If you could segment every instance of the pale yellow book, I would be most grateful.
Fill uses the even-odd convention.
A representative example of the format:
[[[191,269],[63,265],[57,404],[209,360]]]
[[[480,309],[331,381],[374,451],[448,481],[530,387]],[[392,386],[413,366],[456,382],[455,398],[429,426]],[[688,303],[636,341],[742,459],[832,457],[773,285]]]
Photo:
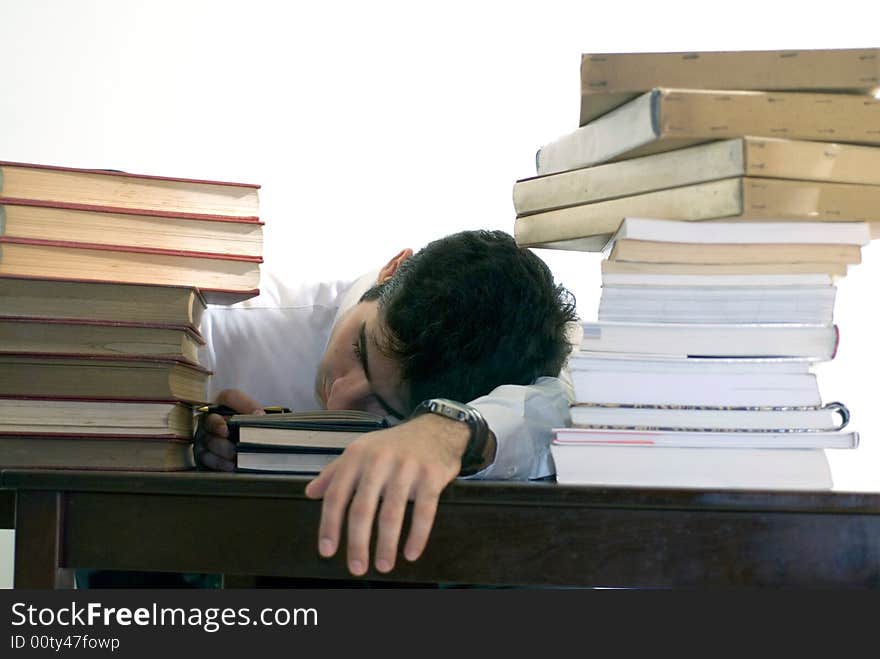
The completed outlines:
[[[747,136],[703,144],[666,152],[544,176],[523,179],[514,183],[513,202],[517,216],[671,188],[739,176],[774,178],[810,181],[880,185],[880,147],[801,140],[793,140]]]
[[[703,142],[752,135],[779,138],[880,145],[880,99],[856,95],[698,89],[657,88],[641,95],[607,114],[540,148],[537,155],[537,175],[545,175],[685,147]]]
[[[515,218],[514,232],[517,243],[523,246],[588,251],[601,251],[626,217],[647,217],[688,221],[722,219],[785,221],[865,221],[871,223],[871,237],[880,236],[880,186],[744,177],[732,178],[674,188],[549,211]]]
[[[656,86],[685,88],[742,89],[777,91],[813,91],[870,94],[880,86],[880,48],[854,48],[848,49],[774,50],[629,53],[604,53],[583,54],[581,60],[581,93],[580,126]]]

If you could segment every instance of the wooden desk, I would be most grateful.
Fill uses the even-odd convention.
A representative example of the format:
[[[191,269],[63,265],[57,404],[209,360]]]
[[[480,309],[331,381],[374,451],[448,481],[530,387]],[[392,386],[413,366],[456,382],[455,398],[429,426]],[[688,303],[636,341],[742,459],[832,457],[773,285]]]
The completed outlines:
[[[407,582],[642,587],[722,587],[733,586],[880,587],[880,494],[842,493],[778,493],[580,488],[544,483],[495,483],[457,482],[444,492],[425,556],[411,565],[401,558],[390,579]],[[315,549],[320,504],[304,498],[305,477],[203,473],[161,474],[8,470],[0,473],[0,485],[17,492],[15,587],[52,587],[63,584],[64,568],[93,568],[326,578],[348,578],[342,556],[322,560]],[[387,578],[371,571],[366,577],[375,581]]]

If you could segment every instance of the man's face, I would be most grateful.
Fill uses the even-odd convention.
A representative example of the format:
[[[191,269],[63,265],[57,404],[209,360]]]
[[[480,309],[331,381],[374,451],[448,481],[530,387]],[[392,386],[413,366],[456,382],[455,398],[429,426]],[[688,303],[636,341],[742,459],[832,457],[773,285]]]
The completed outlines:
[[[390,415],[403,418],[406,407],[406,398],[398,364],[380,351],[378,346],[384,335],[384,328],[378,315],[378,300],[357,303],[343,314],[332,329],[328,344],[319,364],[315,382],[316,397],[325,409],[350,409],[367,411],[383,416]]]

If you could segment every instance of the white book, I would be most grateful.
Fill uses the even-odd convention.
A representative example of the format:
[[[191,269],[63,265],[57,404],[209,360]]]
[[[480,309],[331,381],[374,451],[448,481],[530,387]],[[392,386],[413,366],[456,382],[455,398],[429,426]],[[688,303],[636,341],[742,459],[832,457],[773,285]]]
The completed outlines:
[[[555,436],[552,443],[559,445],[589,446],[645,447],[661,448],[697,448],[709,450],[725,448],[732,449],[782,449],[786,450],[805,449],[856,449],[859,442],[858,433],[834,431],[828,432],[793,432],[759,431],[751,432],[653,430],[613,429],[592,429],[567,427],[553,429]]]
[[[762,357],[801,357],[815,361],[827,361],[834,357],[838,340],[837,326],[807,325],[748,325],[652,323],[606,323],[582,323],[583,334],[581,349],[597,352],[638,353],[645,355],[672,355],[682,357]]]
[[[739,221],[735,222],[714,221],[708,222],[679,221],[675,220],[633,217],[626,217],[610,242],[625,238],[661,242],[727,244],[784,243],[811,244],[837,244],[866,245],[871,239],[870,225],[866,222],[807,222],[762,220],[758,222]]]
[[[551,449],[556,471],[556,479],[559,484],[617,487],[779,490],[828,490],[834,485],[824,449],[671,448],[638,446],[581,446],[552,443]]]
[[[849,413],[842,404],[834,403],[820,407],[794,408],[741,408],[629,405],[599,405],[577,404],[570,408],[572,427],[588,429],[602,428],[707,431],[779,431],[783,430],[814,431],[832,431],[842,429],[848,421]]]
[[[244,471],[275,472],[309,474],[317,474],[328,464],[340,456],[337,454],[330,453],[274,452],[238,452],[237,457],[237,470]]]
[[[822,404],[815,374],[712,374],[616,372],[572,370],[571,375],[576,403],[601,404],[652,405],[779,407],[784,406],[818,406]]]
[[[595,371],[696,374],[705,373],[732,374],[795,374],[811,372],[812,366],[810,361],[799,358],[775,358],[771,357],[757,358],[719,358],[705,357],[683,358],[659,355],[647,357],[640,354],[589,352],[579,351],[572,354],[569,360],[568,367],[570,371],[580,370]]]
[[[794,286],[830,286],[835,284],[837,278],[827,274],[815,273],[793,274],[670,274],[659,273],[602,273],[602,286],[656,288],[671,287],[755,287],[762,286],[771,287]]]
[[[789,323],[827,325],[832,323],[836,291],[834,286],[807,287],[803,286],[769,287],[676,287],[650,288],[605,286],[602,290],[598,312],[599,322],[722,323],[728,324]]]

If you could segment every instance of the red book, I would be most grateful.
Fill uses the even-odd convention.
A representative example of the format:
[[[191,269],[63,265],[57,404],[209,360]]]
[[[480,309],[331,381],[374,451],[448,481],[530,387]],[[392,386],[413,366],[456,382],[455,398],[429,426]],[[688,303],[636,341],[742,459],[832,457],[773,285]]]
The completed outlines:
[[[32,352],[0,353],[0,396],[15,397],[43,397],[59,399],[89,399],[142,401],[171,399],[184,402],[199,404],[206,402],[206,385],[211,372],[191,360],[151,355],[118,355],[58,354],[48,355]]]
[[[257,218],[259,205],[258,194],[259,185],[239,183],[135,174],[114,171],[63,167],[0,161],[0,195],[17,199],[80,205],[188,214]]]
[[[194,467],[191,441],[163,435],[70,435],[66,436],[36,433],[9,434],[0,432],[0,468],[79,469],[123,470],[130,471],[177,471],[190,469]]]
[[[166,250],[260,257],[263,245],[262,223],[259,219],[149,210],[138,210],[47,201],[24,200],[0,196],[0,234],[14,238],[125,246]]]
[[[214,291],[241,295],[248,296],[259,286],[259,263],[263,262],[260,256],[224,255],[187,251],[43,240],[24,239],[0,236],[0,276],[81,280],[199,287],[208,296]]]

